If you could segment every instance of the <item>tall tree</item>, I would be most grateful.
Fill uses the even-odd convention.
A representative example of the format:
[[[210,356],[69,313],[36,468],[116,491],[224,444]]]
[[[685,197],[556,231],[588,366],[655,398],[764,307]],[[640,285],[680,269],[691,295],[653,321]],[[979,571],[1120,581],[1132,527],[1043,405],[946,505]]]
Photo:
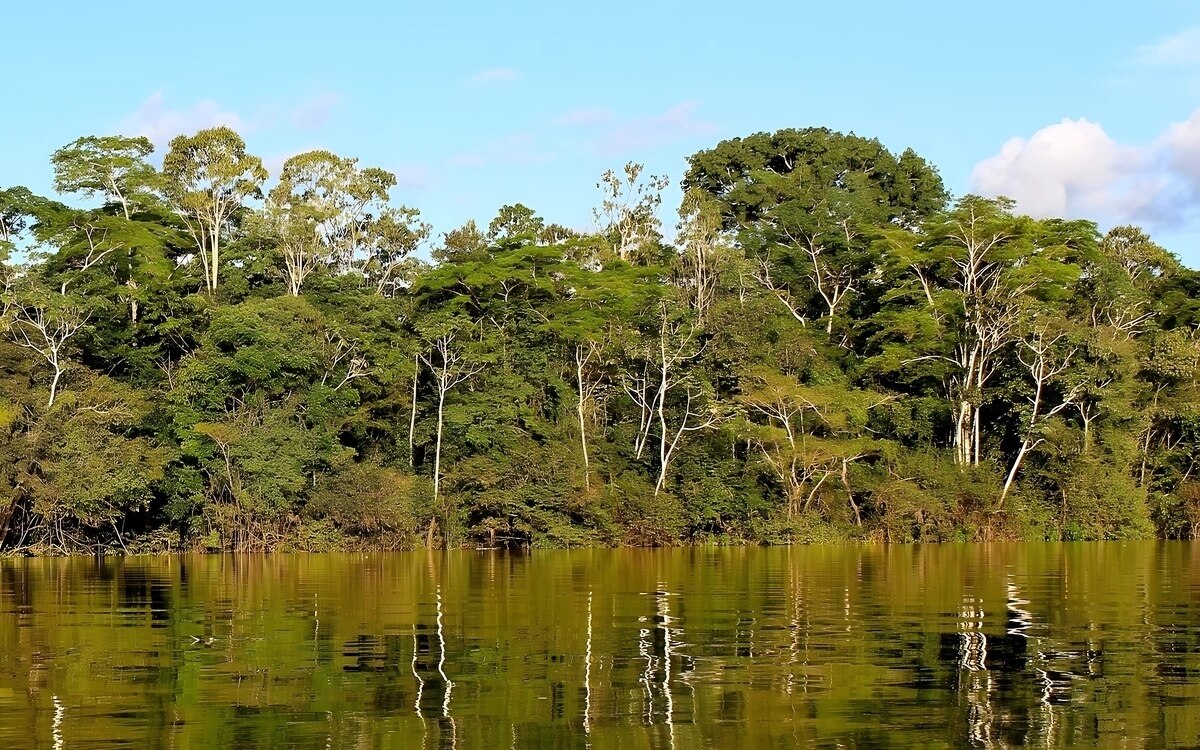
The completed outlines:
[[[78,139],[56,151],[50,158],[55,171],[54,185],[57,192],[79,194],[89,197],[100,195],[107,201],[119,205],[126,221],[130,219],[133,210],[151,200],[158,181],[156,170],[145,160],[155,150],[148,138],[140,137],[105,136],[86,136]]]
[[[935,170],[910,151],[897,157],[876,141],[817,127],[727,140],[690,158],[684,188],[708,193],[719,202],[725,227],[737,230],[740,244],[759,263],[759,280],[800,323],[823,317],[827,333],[832,333],[836,316],[845,310],[852,296],[860,291],[874,263],[873,242],[881,228],[897,225],[911,227],[943,206],[947,195]]]
[[[662,202],[662,192],[670,182],[667,177],[651,175],[643,177],[644,165],[629,161],[621,173],[611,170],[604,172],[596,186],[603,194],[601,206],[592,212],[603,233],[611,238],[617,256],[624,261],[635,261],[647,246],[658,241],[660,222],[656,214]]]
[[[244,207],[245,200],[261,197],[261,186],[268,176],[260,158],[247,154],[245,141],[230,128],[223,126],[202,130],[191,136],[180,135],[171,141],[170,148],[163,161],[164,189],[169,200],[186,226],[199,252],[205,285],[210,294],[217,291],[220,277],[222,239],[230,230],[232,220]]]

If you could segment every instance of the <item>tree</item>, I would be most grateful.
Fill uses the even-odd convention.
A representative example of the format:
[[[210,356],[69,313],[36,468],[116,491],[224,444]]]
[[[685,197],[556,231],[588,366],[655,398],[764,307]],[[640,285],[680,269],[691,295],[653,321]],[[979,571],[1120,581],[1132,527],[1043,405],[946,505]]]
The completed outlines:
[[[712,196],[697,190],[693,190],[685,195],[679,212],[681,218],[678,235],[683,285],[690,290],[689,302],[696,315],[698,324],[703,325],[708,310],[713,303],[722,270],[728,251],[722,226],[719,203]]]
[[[881,229],[891,226],[912,227],[943,206],[947,195],[936,172],[910,150],[897,158],[877,141],[818,128],[801,130],[785,130],[729,140],[691,157],[683,187],[712,196],[720,207],[724,228],[735,230],[745,252],[759,262],[759,281],[801,323],[823,316],[827,333],[832,333],[835,317],[842,312],[874,265],[873,241]]]
[[[1065,333],[1051,333],[1047,327],[1041,326],[1020,340],[1017,358],[1028,372],[1034,387],[1033,394],[1029,397],[1030,407],[1019,449],[1010,466],[998,503],[1002,507],[1011,489],[1022,462],[1030,450],[1044,440],[1038,433],[1049,419],[1076,403],[1084,386],[1078,383],[1059,394],[1058,402],[1050,402],[1050,390],[1059,384],[1077,352],[1075,348],[1063,348],[1067,337]]]
[[[1087,304],[1087,318],[1093,327],[1107,327],[1128,340],[1144,332],[1157,312],[1152,308],[1153,288],[1161,278],[1179,271],[1178,261],[1156,244],[1138,227],[1122,226],[1111,229],[1102,240],[1099,250],[1089,261],[1081,278],[1079,301]]]
[[[28,227],[32,205],[35,201],[34,197],[30,191],[23,187],[14,187],[7,189],[0,190],[0,262],[7,262],[9,255],[14,248],[18,236]]]
[[[380,294],[393,287],[395,272],[405,260],[429,236],[429,226],[419,221],[419,212],[412,208],[390,206],[388,192],[395,184],[395,175],[378,168],[359,168],[357,159],[339,157],[327,151],[312,151],[293,156],[284,163],[278,185],[270,192],[267,214],[284,261],[284,274],[292,294],[298,294],[304,279],[315,267],[325,267],[334,273],[356,273],[374,285]]]
[[[67,356],[69,343],[87,323],[88,315],[81,307],[69,301],[50,300],[42,303],[17,304],[13,309],[13,316],[9,325],[10,336],[17,345],[34,353],[50,367],[52,374],[47,409],[54,406],[62,376],[70,365]]]
[[[789,515],[807,511],[830,479],[840,478],[856,523],[862,524],[861,509],[855,500],[849,477],[849,468],[853,463],[880,452],[883,445],[866,437],[869,412],[891,400],[887,395],[848,388],[841,384],[807,385],[792,377],[763,368],[750,372],[743,394],[737,399],[750,409],[750,423],[746,429],[747,438],[758,450],[763,460],[784,488]]]
[[[444,426],[445,400],[449,392],[482,371],[482,365],[469,361],[456,342],[459,332],[453,324],[447,323],[440,326],[438,331],[432,334],[428,350],[420,355],[420,359],[433,373],[437,395],[437,412],[433,485],[435,502],[438,498],[440,491],[442,446]]]
[[[244,140],[230,128],[223,126],[202,130],[191,136],[180,135],[173,139],[163,162],[166,195],[190,234],[199,252],[205,286],[210,293],[217,292],[220,275],[222,239],[230,230],[232,220],[244,207],[244,200],[261,196],[261,186],[268,176],[260,158],[247,154]]]
[[[24,447],[27,457],[22,466],[21,482],[30,499],[29,519],[43,526],[52,548],[64,554],[91,547],[92,541],[112,530],[114,547],[124,550],[123,528],[131,515],[145,510],[154,498],[169,461],[175,456],[173,448],[137,434],[139,425],[152,409],[146,392],[106,377],[87,373],[81,377],[80,388],[25,436]]]
[[[132,208],[152,200],[152,191],[156,188],[158,175],[146,159],[155,150],[148,138],[141,137],[105,136],[86,136],[78,139],[56,151],[50,159],[55,171],[54,186],[59,193],[77,193],[89,198],[100,194],[107,202],[113,202],[119,205],[126,220],[130,220]]]
[[[928,310],[939,327],[934,341],[926,342],[939,350],[908,359],[908,364],[935,359],[950,364],[948,397],[954,409],[952,436],[956,463],[977,466],[982,460],[982,409],[998,366],[1019,337],[1023,321],[1064,295],[1080,274],[1080,262],[1095,246],[1095,226],[1087,222],[1036,221],[1011,215],[1011,202],[966,196],[949,212],[930,220],[922,234],[910,235],[916,246],[906,249],[894,246],[892,262],[909,270],[919,285]]]
[[[659,224],[657,211],[662,201],[661,192],[670,183],[666,177],[651,175],[643,179],[644,166],[630,161],[625,166],[621,175],[610,169],[604,173],[597,184],[603,195],[601,207],[592,211],[604,234],[611,237],[616,253],[621,260],[634,261],[647,245],[657,241]]]
[[[671,460],[684,434],[710,428],[721,420],[711,404],[705,405],[705,387],[684,368],[701,354],[703,347],[695,321],[672,316],[665,301],[659,307],[657,336],[643,343],[636,355],[642,366],[624,373],[622,386],[630,400],[639,408],[639,426],[635,438],[635,456],[640,458],[656,428],[658,435],[658,476],[655,485],[655,495],[663,490]]]
[[[304,215],[303,211],[289,203],[279,204],[272,198],[255,218],[255,223],[258,233],[274,244],[282,260],[281,274],[289,294],[299,296],[305,281],[316,269],[322,266],[322,253],[316,225],[312,218]]]
[[[441,247],[435,248],[432,254],[435,260],[444,263],[454,263],[480,259],[485,255],[488,244],[486,236],[477,226],[474,220],[468,220],[465,224],[444,234]]]
[[[530,242],[537,240],[545,228],[545,221],[531,209],[519,203],[519,204],[502,206],[497,215],[489,224],[486,239],[491,242],[498,242],[508,240],[524,240]]]

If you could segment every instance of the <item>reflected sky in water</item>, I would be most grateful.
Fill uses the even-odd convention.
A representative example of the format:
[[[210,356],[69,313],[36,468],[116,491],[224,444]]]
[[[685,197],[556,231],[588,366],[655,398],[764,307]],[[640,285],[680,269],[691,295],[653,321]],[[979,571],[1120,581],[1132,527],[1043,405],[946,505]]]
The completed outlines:
[[[465,552],[346,555],[0,560],[0,743],[9,748],[490,748],[973,747],[1200,747],[1200,545],[1184,543],[1083,543],[1071,544],[582,551],[517,554]]]

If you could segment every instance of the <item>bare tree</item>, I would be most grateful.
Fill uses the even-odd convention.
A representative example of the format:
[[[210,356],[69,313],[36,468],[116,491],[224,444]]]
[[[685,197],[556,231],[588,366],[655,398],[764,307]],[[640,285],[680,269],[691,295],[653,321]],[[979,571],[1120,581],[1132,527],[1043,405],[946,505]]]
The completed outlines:
[[[835,314],[848,295],[855,290],[852,268],[845,264],[840,265],[830,259],[825,247],[819,240],[819,235],[808,236],[800,240],[785,231],[786,236],[801,247],[811,262],[812,269],[808,274],[810,280],[827,307],[827,319],[826,332],[831,334]],[[854,236],[848,220],[843,220],[841,224],[845,232],[848,246]]]
[[[689,376],[675,385],[683,385],[685,401],[675,415],[679,425],[673,429],[669,426],[664,393],[664,397],[660,398],[658,413],[661,433],[659,473],[655,488],[655,495],[664,487],[670,462],[684,433],[700,431],[714,426],[720,422],[720,415],[712,409],[703,410],[694,405],[701,394]],[[673,430],[673,436],[668,437]]]
[[[719,420],[718,415],[700,410],[696,405],[701,392],[693,378],[684,371],[686,364],[698,357],[704,347],[698,340],[699,330],[694,321],[672,320],[665,303],[660,306],[660,327],[654,347],[642,354],[643,360],[641,371],[636,374],[626,374],[621,381],[626,394],[640,409],[639,429],[635,437],[635,455],[640,458],[657,424],[659,449],[659,474],[655,492],[661,492],[672,457],[684,434],[714,426]],[[672,414],[668,406],[669,396],[681,389],[685,395],[680,415]]]
[[[1008,473],[999,501],[999,507],[1003,505],[1026,455],[1045,439],[1037,434],[1047,420],[1076,403],[1083,388],[1083,384],[1077,384],[1066,391],[1059,402],[1051,407],[1047,406],[1047,389],[1060,380],[1060,376],[1067,370],[1077,350],[1072,348],[1060,352],[1059,344],[1067,335],[1062,333],[1050,336],[1045,329],[1040,329],[1021,341],[1017,358],[1029,373],[1034,385],[1034,394],[1030,397],[1031,409],[1021,445]]]
[[[47,409],[54,405],[62,376],[68,365],[65,354],[69,340],[81,330],[88,320],[88,315],[78,308],[67,306],[54,307],[13,305],[15,316],[8,328],[15,343],[38,354],[53,370]]]
[[[791,293],[786,285],[778,283],[772,278],[770,260],[761,257],[758,262],[758,267],[755,272],[754,277],[757,282],[772,293],[778,300],[801,325],[807,325],[807,318],[801,306],[793,300]]]
[[[482,371],[482,365],[470,363],[459,349],[455,346],[456,332],[448,332],[440,335],[432,341],[429,351],[418,356],[433,373],[438,394],[434,471],[434,498],[436,502],[440,492],[440,465],[444,420],[445,396],[454,388]]]
[[[77,271],[84,272],[99,264],[102,260],[113,252],[124,247],[124,243],[117,242],[112,244],[108,244],[108,229],[99,226],[84,216],[72,222],[70,228],[76,230],[82,235],[86,245],[87,251]],[[60,295],[66,295],[69,282],[64,276],[60,289]]]
[[[590,489],[590,465],[587,435],[587,411],[603,381],[593,373],[592,368],[599,363],[605,347],[604,342],[598,342],[590,339],[583,343],[577,343],[574,348],[574,354],[577,388],[577,413],[584,466],[585,488]]]
[[[341,380],[332,389],[336,391],[354,380],[367,377],[371,374],[368,358],[359,351],[357,342],[348,341],[339,334],[332,332],[325,332],[325,347],[328,364],[321,381],[323,385],[328,384],[335,371],[344,368]]]
[[[411,404],[410,421],[408,439],[410,454],[410,466],[415,468],[415,430],[417,414],[418,392],[418,386],[420,373],[421,357],[419,353],[414,355],[414,370],[412,383]]]

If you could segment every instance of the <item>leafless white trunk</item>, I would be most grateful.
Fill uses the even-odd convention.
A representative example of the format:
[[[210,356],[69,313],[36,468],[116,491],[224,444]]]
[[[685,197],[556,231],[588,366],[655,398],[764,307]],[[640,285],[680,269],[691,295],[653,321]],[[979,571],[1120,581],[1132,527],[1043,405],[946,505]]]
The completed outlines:
[[[434,499],[437,500],[440,494],[440,466],[444,421],[445,396],[455,387],[482,371],[482,366],[469,363],[455,344],[456,333],[451,332],[438,337],[433,341],[429,352],[419,355],[421,359],[434,375],[438,393],[437,404],[437,421],[435,445],[434,479]]]
[[[1030,398],[1031,410],[1021,445],[1008,473],[998,504],[1002,508],[1024,459],[1030,451],[1045,439],[1036,434],[1047,420],[1075,403],[1082,388],[1078,385],[1066,392],[1060,402],[1051,407],[1046,407],[1047,389],[1067,369],[1076,350],[1072,348],[1057,356],[1055,350],[1057,344],[1065,337],[1062,333],[1051,337],[1044,331],[1040,330],[1022,342],[1018,358],[1028,371],[1034,384],[1034,395]]]
[[[414,370],[412,386],[410,421],[408,439],[410,454],[410,466],[415,467],[415,426],[417,414],[418,392],[418,384],[419,380],[421,359],[419,353],[414,356]]]
[[[47,409],[54,405],[62,376],[67,367],[65,352],[68,341],[87,323],[88,315],[76,308],[64,308],[49,310],[43,307],[28,307],[17,305],[15,318],[10,326],[11,334],[16,345],[36,352],[53,370]]]
[[[586,344],[577,344],[574,351],[577,386],[577,415],[579,427],[586,489],[590,489],[590,465],[587,435],[587,406],[602,383],[599,378],[589,377],[588,367],[602,355],[603,344],[589,340]]]

